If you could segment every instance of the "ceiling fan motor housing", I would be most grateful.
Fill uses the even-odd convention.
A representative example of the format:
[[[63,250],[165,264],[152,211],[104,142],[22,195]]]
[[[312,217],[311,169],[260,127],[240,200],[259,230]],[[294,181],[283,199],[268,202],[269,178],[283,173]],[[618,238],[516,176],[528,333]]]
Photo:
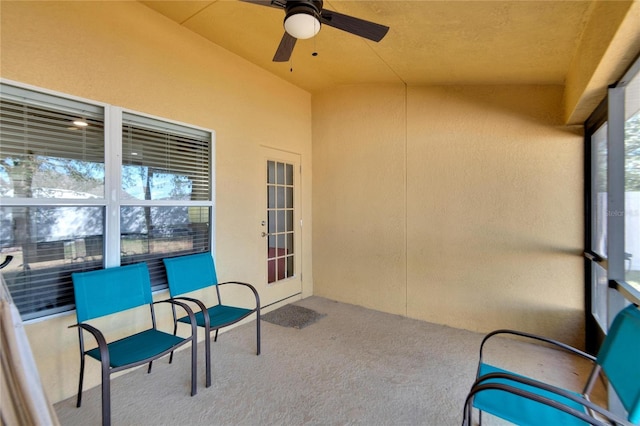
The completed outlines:
[[[286,15],[284,21],[284,25],[285,29],[289,34],[298,39],[303,39],[312,37],[319,31],[321,24],[321,13],[323,4],[323,0],[311,0],[307,1],[286,1]]]

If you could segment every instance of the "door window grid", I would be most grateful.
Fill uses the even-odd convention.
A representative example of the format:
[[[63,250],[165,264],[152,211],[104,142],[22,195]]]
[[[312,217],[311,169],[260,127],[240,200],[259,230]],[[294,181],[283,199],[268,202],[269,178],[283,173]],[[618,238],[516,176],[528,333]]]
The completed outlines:
[[[294,260],[295,253],[294,246],[294,165],[270,160],[267,163],[267,267],[268,283],[272,283],[292,277],[295,273]]]

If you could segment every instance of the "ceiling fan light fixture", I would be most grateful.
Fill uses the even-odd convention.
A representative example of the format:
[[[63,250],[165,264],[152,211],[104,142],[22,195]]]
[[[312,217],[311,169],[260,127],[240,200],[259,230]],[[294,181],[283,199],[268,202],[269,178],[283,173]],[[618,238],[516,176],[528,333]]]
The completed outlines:
[[[284,27],[286,32],[293,37],[297,39],[307,39],[313,37],[319,32],[321,24],[319,18],[319,14],[313,7],[301,6],[297,6],[288,11],[284,21]]]

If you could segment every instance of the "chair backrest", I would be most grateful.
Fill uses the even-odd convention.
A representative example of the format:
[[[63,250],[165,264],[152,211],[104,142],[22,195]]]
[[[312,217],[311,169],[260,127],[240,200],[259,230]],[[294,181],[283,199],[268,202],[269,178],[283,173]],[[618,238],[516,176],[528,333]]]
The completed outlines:
[[[635,305],[630,305],[619,313],[614,320],[598,354],[598,362],[602,367],[606,375],[628,413],[628,419],[633,423],[640,423],[640,311]]]
[[[151,287],[148,269],[146,263],[135,264],[85,272],[77,272],[71,274],[73,280],[76,308],[76,312],[78,323],[95,318],[152,303]]]
[[[170,292],[171,297],[219,284],[218,283],[216,272],[212,256],[210,252],[201,253],[171,258],[163,259],[166,269]]]

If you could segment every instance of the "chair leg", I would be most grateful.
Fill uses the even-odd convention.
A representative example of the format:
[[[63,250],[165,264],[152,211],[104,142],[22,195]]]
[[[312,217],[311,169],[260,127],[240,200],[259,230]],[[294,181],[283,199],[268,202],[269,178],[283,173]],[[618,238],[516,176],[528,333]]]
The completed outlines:
[[[79,382],[77,398],[77,403],[76,407],[80,407],[81,406],[82,398],[83,376],[84,378],[85,357],[83,353],[81,356],[80,369]]]
[[[148,370],[148,374],[151,373],[153,361],[150,361],[149,363]]]
[[[257,336],[257,351],[256,355],[260,355],[261,350],[260,341],[261,343],[260,330],[260,315],[258,310],[257,315],[257,321],[256,319],[257,327],[256,325],[257,331],[256,330]]]
[[[109,366],[102,362],[102,426],[110,426],[111,422],[110,411],[110,375]]]
[[[177,334],[177,330],[178,324],[175,318],[175,307],[176,306],[172,305],[172,309],[174,310],[174,326],[173,335],[176,336]],[[169,361],[170,365],[171,364],[173,359],[174,351],[171,351]]]
[[[205,354],[206,376],[206,387],[211,387],[211,353],[210,330],[206,333],[205,344]]]
[[[470,426],[472,426],[473,420],[472,421],[473,411],[472,404],[469,402],[466,404],[464,416],[463,425]]]
[[[197,393],[197,340],[196,335],[193,334],[191,344],[192,348],[191,371],[191,396],[195,396]]]
[[[217,342],[218,334],[219,329],[216,329],[215,331],[214,342]]]

